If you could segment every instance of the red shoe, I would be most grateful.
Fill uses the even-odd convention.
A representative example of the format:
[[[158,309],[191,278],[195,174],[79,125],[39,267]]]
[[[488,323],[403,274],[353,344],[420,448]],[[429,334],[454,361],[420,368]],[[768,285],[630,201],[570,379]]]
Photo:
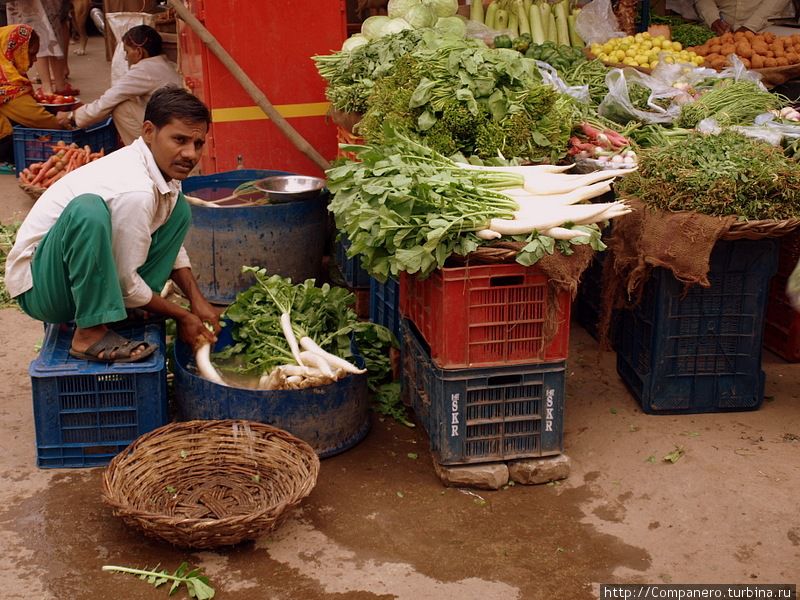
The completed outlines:
[[[73,88],[68,82],[63,90],[57,90],[53,92],[58,95],[67,96],[71,95],[75,96],[80,94],[80,90],[77,88]]]

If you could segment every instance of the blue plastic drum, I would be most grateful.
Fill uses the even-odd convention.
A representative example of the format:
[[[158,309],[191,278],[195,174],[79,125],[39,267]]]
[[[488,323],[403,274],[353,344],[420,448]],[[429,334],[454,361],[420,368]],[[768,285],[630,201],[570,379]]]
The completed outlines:
[[[328,193],[322,193],[316,198],[262,206],[232,207],[208,207],[192,205],[192,224],[184,242],[201,291],[209,301],[220,304],[230,304],[237,294],[253,284],[253,276],[241,274],[241,266],[256,266],[265,268],[269,273],[290,277],[295,284],[309,278],[317,278],[321,273],[326,234]],[[286,175],[291,173],[266,170],[237,170],[210,175],[191,177],[183,181],[183,193],[205,200],[217,200],[227,197],[242,183],[274,175]]]
[[[222,386],[194,374],[192,350],[177,339],[175,346],[175,384],[177,408],[181,419],[246,419],[267,423],[287,431],[309,443],[321,458],[340,453],[356,445],[367,435],[370,425],[366,375],[350,375],[332,384],[299,390],[277,390],[271,391]],[[219,351],[231,343],[229,328],[223,328],[214,351]]]

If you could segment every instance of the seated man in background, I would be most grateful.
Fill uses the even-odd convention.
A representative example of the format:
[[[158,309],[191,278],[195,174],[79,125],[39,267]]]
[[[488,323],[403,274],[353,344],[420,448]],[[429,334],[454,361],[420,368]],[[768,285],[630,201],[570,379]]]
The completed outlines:
[[[146,342],[125,339],[107,326],[127,317],[126,309],[138,308],[176,320],[180,339],[192,346],[202,339],[216,341],[206,322],[219,331],[219,315],[201,294],[182,244],[192,217],[180,185],[200,159],[210,120],[208,108],[197,98],[181,88],[166,87],[155,92],[146,107],[141,136],[130,145],[67,174],[41,195],[22,224],[6,263],[5,285],[22,309],[33,318],[50,323],[76,322],[70,353],[73,357],[100,362],[135,362],[151,354],[156,348]],[[169,278],[181,288],[191,303],[190,311],[162,298],[159,293]]]
[[[128,30],[122,38],[129,69],[121,78],[98,99],[73,111],[57,113],[57,117],[63,125],[73,124],[78,127],[85,128],[102,121],[112,114],[116,128],[124,144],[128,145],[141,135],[145,106],[155,90],[166,85],[180,86],[182,82],[174,64],[170,62],[163,53],[161,36],[155,29],[146,25],[139,25]]]
[[[727,32],[745,30],[759,32],[769,25],[768,19],[778,17],[784,14],[792,3],[791,0],[695,0],[695,9],[704,22],[719,36]]]

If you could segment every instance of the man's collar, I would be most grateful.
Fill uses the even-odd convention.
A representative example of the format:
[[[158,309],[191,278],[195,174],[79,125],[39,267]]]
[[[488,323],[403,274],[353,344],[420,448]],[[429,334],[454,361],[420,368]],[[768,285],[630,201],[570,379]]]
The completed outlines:
[[[180,188],[180,182],[173,181],[167,182],[157,165],[150,149],[141,136],[132,142],[131,146],[134,146],[141,154],[145,162],[149,174],[161,195],[176,193]]]

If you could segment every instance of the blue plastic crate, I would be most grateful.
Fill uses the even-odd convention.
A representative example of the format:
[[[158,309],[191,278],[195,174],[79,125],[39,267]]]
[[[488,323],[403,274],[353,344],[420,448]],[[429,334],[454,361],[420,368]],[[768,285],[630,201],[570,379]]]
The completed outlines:
[[[74,142],[81,147],[87,145],[91,147],[93,152],[104,150],[106,154],[113,152],[118,146],[117,134],[112,117],[108,118],[102,122],[84,129],[64,130],[58,130],[40,129],[17,126],[13,128],[13,145],[15,161],[15,167],[18,174],[25,168],[36,162],[42,162],[48,159],[53,153],[53,146],[59,141],[63,141],[68,145]]]
[[[709,272],[710,288],[692,286],[684,295],[684,286],[667,269],[655,268],[646,285],[640,305],[633,309],[620,311],[617,333],[617,371],[647,413],[698,413],[757,409],[763,400],[765,378],[761,366],[762,346],[769,282],[777,267],[778,246],[775,240],[754,240],[719,241],[712,252]]]
[[[117,330],[124,336],[159,344],[159,350],[143,360],[135,363],[109,364],[78,360],[68,355],[73,329],[48,324],[40,354],[30,365],[37,450],[37,466],[44,468],[67,467],[87,467],[104,465],[139,436],[168,422],[165,351],[162,325],[151,324],[144,327]]]
[[[389,277],[385,283],[381,283],[374,278],[370,278],[370,300],[369,315],[370,321],[387,327],[400,340],[399,289],[399,282]]]
[[[411,323],[403,318],[401,322],[403,362],[402,385],[404,396],[410,400],[418,419],[428,434],[432,451],[437,462],[444,465],[465,464],[557,455],[563,451],[565,362],[447,370],[436,367]]]
[[[601,316],[602,304],[602,291],[603,267],[606,256],[605,252],[595,252],[592,261],[582,275],[577,295],[574,302],[573,314],[577,322],[595,339],[599,339],[598,325]]]
[[[361,266],[360,256],[349,258],[346,253],[352,243],[341,233],[336,243],[336,262],[348,287],[352,289],[365,289],[370,288],[370,282],[371,278],[367,272]]]

